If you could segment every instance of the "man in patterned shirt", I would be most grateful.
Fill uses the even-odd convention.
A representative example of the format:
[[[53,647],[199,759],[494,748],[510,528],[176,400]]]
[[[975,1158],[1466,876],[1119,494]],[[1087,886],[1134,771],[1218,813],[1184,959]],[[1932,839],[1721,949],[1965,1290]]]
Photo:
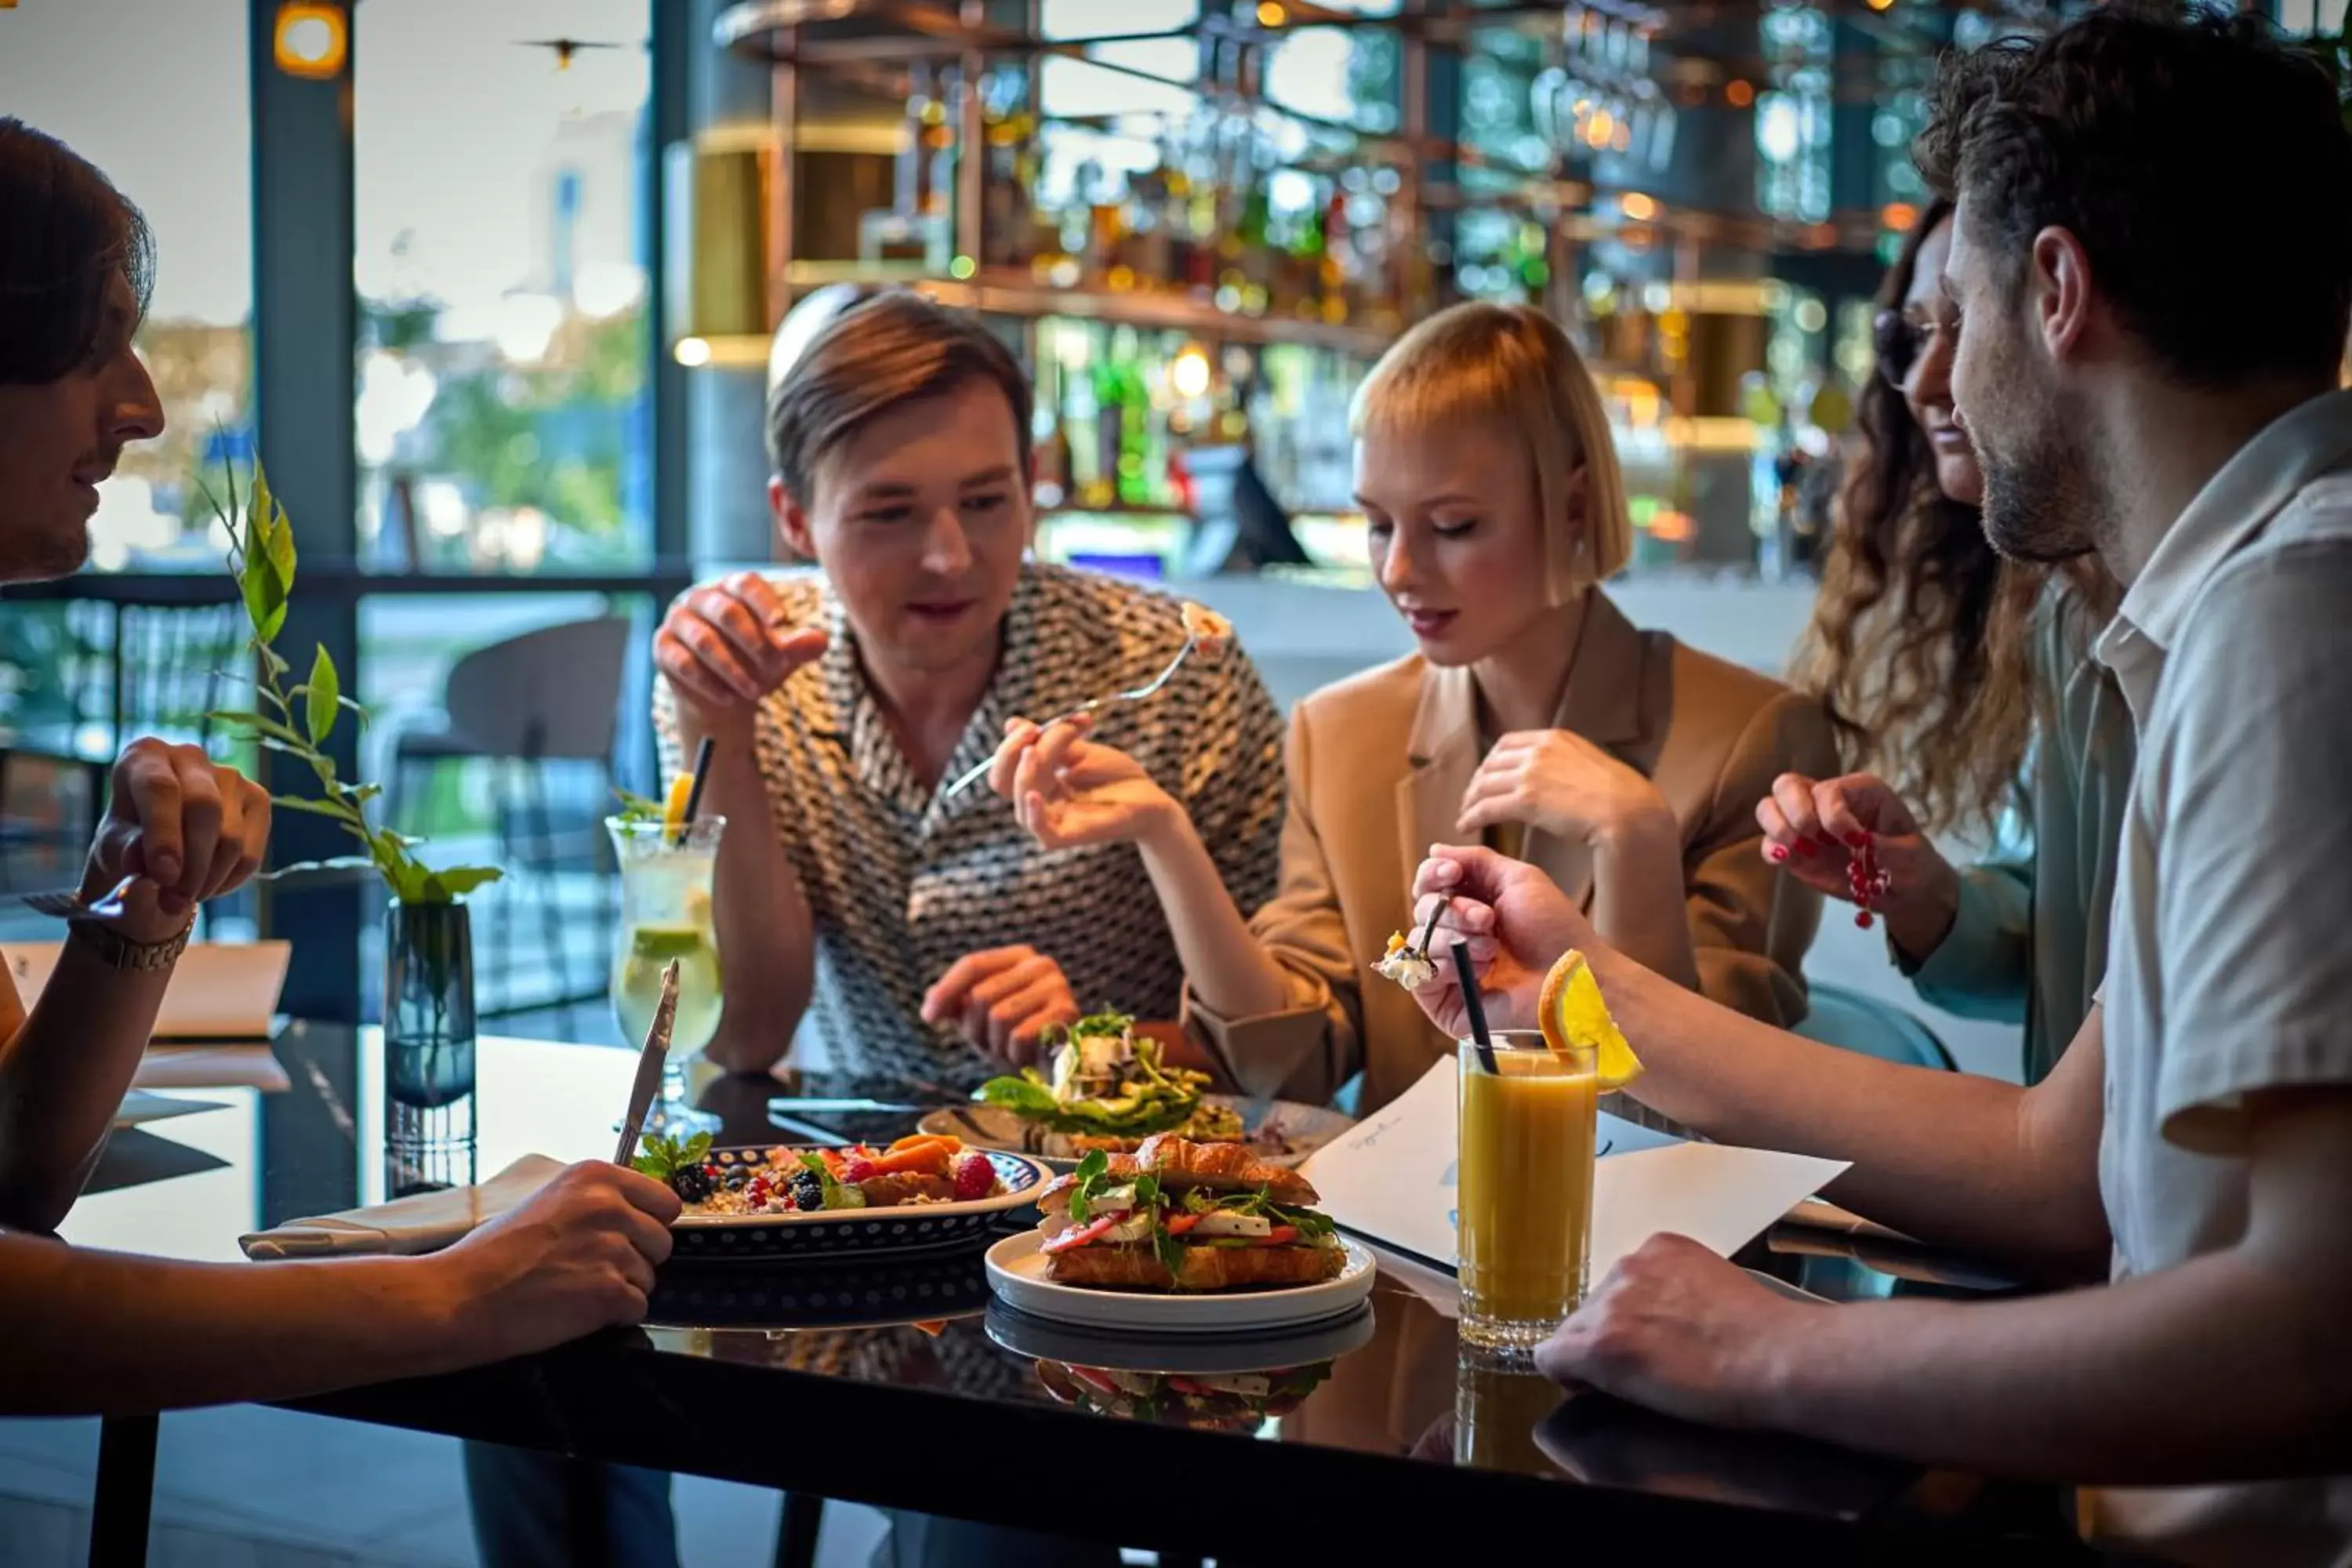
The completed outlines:
[[[944,785],[989,758],[1014,715],[1053,713],[1152,679],[1184,643],[1179,601],[1147,588],[1024,560],[1032,531],[1029,383],[1010,353],[975,318],[892,292],[850,307],[813,339],[770,398],[771,503],[786,543],[822,568],[814,578],[740,574],[686,594],[657,632],[656,721],[672,769],[708,735],[715,744],[704,805],[728,817],[714,897],[726,1009],[709,1056],[732,1070],[760,1071],[782,1058],[808,1012],[835,1065],[905,1090],[971,1085],[1035,1055],[1041,1032],[1105,1005],[1145,1018],[1175,1018],[1183,978],[1164,919],[1129,846],[1042,852],[985,786],[950,795]],[[1193,656],[1154,699],[1106,711],[1098,733],[1137,756],[1194,816],[1238,904],[1252,910],[1273,892],[1283,799],[1279,721],[1255,668],[1232,647]]]

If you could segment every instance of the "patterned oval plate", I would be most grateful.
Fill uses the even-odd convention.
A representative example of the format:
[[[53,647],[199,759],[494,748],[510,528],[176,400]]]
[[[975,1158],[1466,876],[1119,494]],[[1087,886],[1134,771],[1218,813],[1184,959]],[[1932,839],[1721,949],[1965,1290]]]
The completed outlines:
[[[1005,1190],[986,1198],[962,1202],[905,1205],[886,1208],[759,1215],[683,1215],[673,1225],[676,1257],[696,1262],[836,1257],[844,1254],[917,1251],[987,1241],[1006,1215],[1029,1206],[1051,1173],[1043,1162],[1020,1153],[984,1150]],[[722,1166],[738,1163],[765,1166],[769,1146],[713,1149],[709,1161]],[[815,1146],[784,1145],[795,1152]]]
[[[1337,1110],[1286,1100],[1252,1101],[1239,1097],[1211,1095],[1209,1103],[1232,1107],[1242,1115],[1245,1135],[1260,1159],[1276,1166],[1294,1167],[1350,1127],[1354,1121]],[[970,1147],[1016,1152],[1024,1147],[1024,1125],[1019,1115],[1001,1106],[977,1104],[930,1110],[918,1124],[921,1132],[958,1137]],[[1076,1159],[1039,1154],[1041,1162],[1055,1172],[1071,1170]]]
[[[660,1268],[644,1326],[651,1329],[757,1331],[860,1328],[940,1322],[976,1315],[991,1300],[983,1260],[976,1249],[923,1254],[853,1253],[839,1258],[772,1260],[766,1268],[672,1260]]]

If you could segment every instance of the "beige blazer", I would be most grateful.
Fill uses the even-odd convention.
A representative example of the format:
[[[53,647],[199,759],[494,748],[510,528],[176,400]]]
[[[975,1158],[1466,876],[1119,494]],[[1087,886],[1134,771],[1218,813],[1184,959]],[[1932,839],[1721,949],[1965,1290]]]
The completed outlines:
[[[1360,1109],[1368,1111],[1396,1097],[1452,1047],[1404,990],[1368,974],[1391,933],[1411,925],[1410,881],[1429,844],[1463,840],[1456,823],[1461,798],[1483,756],[1470,671],[1430,666],[1416,654],[1312,693],[1292,712],[1286,751],[1288,798],[1277,893],[1251,923],[1290,977],[1291,1005],[1276,1014],[1224,1018],[1187,994],[1186,1026],[1247,1092],[1322,1103],[1359,1070],[1365,1075]],[[1652,779],[1680,824],[1689,916],[1702,993],[1749,1015],[1783,1026],[1802,1018],[1806,1005],[1801,966],[1818,923],[1819,898],[1765,862],[1753,809],[1782,771],[1832,777],[1838,763],[1831,726],[1819,704],[1771,679],[1634,626],[1601,592],[1591,592],[1556,726],[1577,732]],[[1529,828],[1521,855],[1590,908],[1593,870],[1586,846]]]

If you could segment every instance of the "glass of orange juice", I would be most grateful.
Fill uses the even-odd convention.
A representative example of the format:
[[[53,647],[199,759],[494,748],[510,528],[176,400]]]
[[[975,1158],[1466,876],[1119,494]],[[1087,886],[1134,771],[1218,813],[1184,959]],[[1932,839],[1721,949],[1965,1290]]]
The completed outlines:
[[[1503,1352],[1528,1353],[1574,1310],[1584,1292],[1589,1258],[1598,1094],[1594,1052],[1586,1046],[1555,1049],[1535,1032],[1505,1031],[1492,1036],[1492,1071],[1474,1039],[1458,1042],[1457,1245],[1461,1301],[1460,1337],[1468,1344]]]

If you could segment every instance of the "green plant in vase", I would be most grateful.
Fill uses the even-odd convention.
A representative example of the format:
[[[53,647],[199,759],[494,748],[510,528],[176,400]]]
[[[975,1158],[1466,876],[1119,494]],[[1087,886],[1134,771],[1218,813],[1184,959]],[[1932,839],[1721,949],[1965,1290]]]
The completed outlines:
[[[216,711],[208,716],[261,747],[298,759],[320,784],[317,795],[272,794],[275,806],[331,818],[360,845],[363,853],[275,868],[267,878],[348,868],[373,868],[393,898],[385,931],[387,973],[383,1011],[388,1047],[418,1047],[424,1059],[405,1063],[389,1047],[395,1090],[405,1089],[415,1103],[438,1104],[472,1089],[474,1034],[469,932],[463,898],[502,874],[493,867],[429,868],[414,853],[418,842],[371,819],[370,805],[382,795],[382,785],[343,779],[324,748],[346,711],[363,728],[368,710],[341,691],[340,673],[324,646],[314,647],[307,678],[288,688],[294,667],[274,646],[286,619],[298,563],[290,522],[257,460],[249,486],[240,497],[234,468],[225,468],[226,503],[199,479],[198,491],[229,537],[228,562],[248,623],[256,695],[254,710]]]

